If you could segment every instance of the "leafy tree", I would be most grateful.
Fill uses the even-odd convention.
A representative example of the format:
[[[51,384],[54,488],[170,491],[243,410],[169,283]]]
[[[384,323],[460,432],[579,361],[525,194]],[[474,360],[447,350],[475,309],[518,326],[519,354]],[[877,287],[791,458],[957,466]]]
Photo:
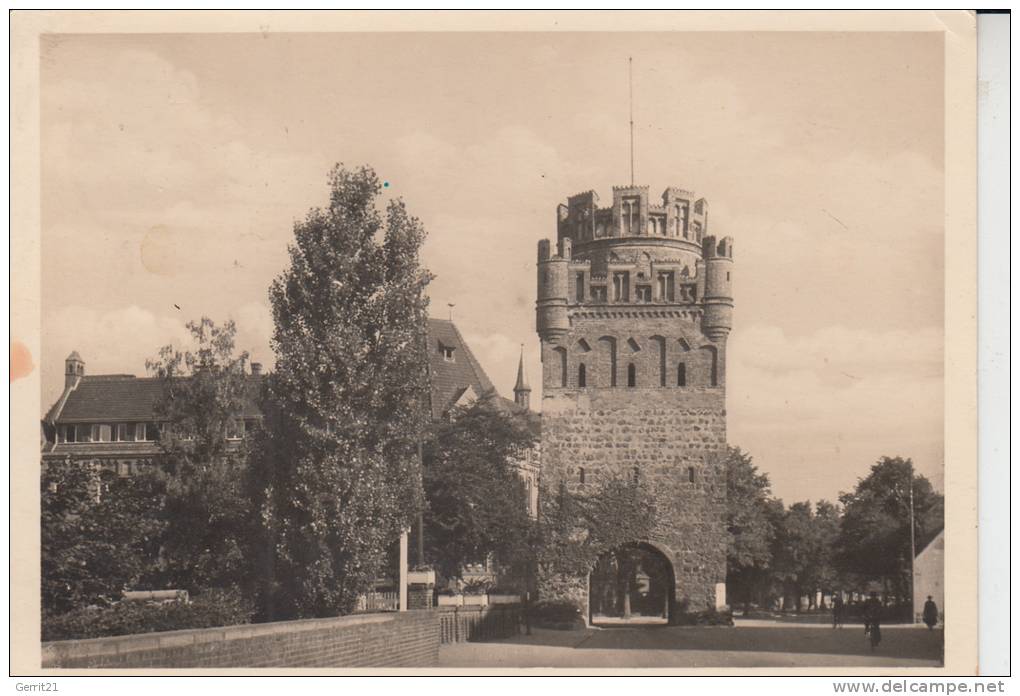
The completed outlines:
[[[446,577],[459,577],[463,565],[494,554],[501,563],[510,564],[522,560],[532,533],[525,487],[514,466],[536,442],[525,419],[500,409],[492,398],[481,398],[470,407],[454,409],[449,420],[436,422],[424,446],[423,470],[424,488],[427,505],[424,520],[426,556],[435,561]]]
[[[926,477],[916,474],[911,460],[898,457],[883,457],[874,465],[866,478],[859,480],[854,491],[840,496],[844,511],[837,544],[839,548],[836,560],[841,569],[866,581],[889,582],[899,598],[909,597],[910,539],[910,492],[912,487],[916,546],[919,551],[943,526],[943,496],[935,491]]]
[[[601,555],[618,547],[640,540],[649,539],[656,525],[658,510],[653,493],[641,479],[611,477],[570,488],[563,484],[557,489],[549,490],[544,487],[539,496],[543,503],[539,520],[540,541],[537,561],[541,573],[574,576],[587,574]]]
[[[825,500],[820,500],[815,503],[814,518],[814,559],[806,574],[805,583],[812,588],[811,596],[814,603],[815,591],[830,592],[841,588],[844,583],[841,575],[838,571],[835,562],[841,515],[839,508],[834,504]]]
[[[163,453],[161,469],[166,481],[163,513],[166,523],[162,539],[161,562],[157,576],[163,584],[196,592],[205,588],[241,586],[248,574],[243,545],[249,536],[247,521],[248,501],[242,484],[247,458],[246,441],[227,437],[243,434],[245,402],[255,396],[243,370],[248,353],[235,353],[235,324],[230,320],[218,326],[206,317],[187,324],[195,345],[184,352],[169,345],[160,350],[159,357],[146,362],[150,373],[160,379],[164,388],[155,410],[161,425],[159,445]]]
[[[41,571],[42,605],[44,614],[58,614],[96,604],[103,605],[118,599],[123,590],[138,587],[145,573],[156,561],[162,526],[157,505],[162,493],[160,480],[145,474],[123,478],[108,470],[73,462],[47,464],[41,478]]]
[[[772,560],[772,544],[776,533],[770,511],[771,490],[767,474],[759,473],[750,456],[736,447],[730,447],[727,454],[726,467],[727,496],[726,521],[728,535],[727,550],[727,590],[732,603],[765,603],[771,580],[769,571]]]
[[[271,284],[270,294],[275,324],[273,343],[277,359],[270,390],[274,404],[267,420],[267,442],[260,443],[252,487],[258,497],[257,513],[267,546],[262,559],[264,612],[277,616],[331,616],[352,611],[358,593],[368,587],[380,569],[387,546],[408,526],[423,503],[418,446],[427,417],[428,381],[424,340],[427,314],[425,288],[431,277],[418,263],[425,232],[420,222],[408,214],[402,201],[390,201],[383,216],[375,205],[381,190],[378,176],[368,166],[352,171],[337,165],[331,173],[329,206],[312,210],[295,227],[289,268]]]
[[[786,510],[781,522],[777,527],[776,542],[774,556],[773,574],[784,590],[784,595],[795,600],[796,608],[800,610],[800,598],[811,591],[807,578],[816,555],[814,520],[812,508],[810,502],[799,502],[793,504]]]

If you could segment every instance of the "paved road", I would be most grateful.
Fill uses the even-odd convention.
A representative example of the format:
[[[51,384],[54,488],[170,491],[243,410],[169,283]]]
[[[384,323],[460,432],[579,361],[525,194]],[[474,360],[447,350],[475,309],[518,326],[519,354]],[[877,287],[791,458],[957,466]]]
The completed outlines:
[[[828,626],[783,624],[767,621],[739,621],[736,627],[668,627],[664,626],[595,628],[582,631],[558,631],[535,629],[532,636],[521,636],[488,643],[467,643],[441,646],[439,667],[511,668],[542,667],[646,668],[653,667],[702,668],[711,667],[927,667],[941,665],[942,631],[910,626],[883,626],[883,641],[873,655],[860,626],[834,630]]]

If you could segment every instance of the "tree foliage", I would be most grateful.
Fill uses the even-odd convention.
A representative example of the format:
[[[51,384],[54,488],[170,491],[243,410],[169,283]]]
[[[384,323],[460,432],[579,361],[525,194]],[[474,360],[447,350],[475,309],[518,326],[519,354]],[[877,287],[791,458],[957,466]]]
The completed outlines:
[[[540,499],[544,501],[541,511],[539,525],[540,544],[537,559],[540,572],[570,575],[586,575],[601,555],[623,545],[650,539],[658,517],[658,510],[653,492],[642,479],[608,477],[569,489],[564,483],[555,489],[542,488]]]
[[[159,444],[162,454],[160,470],[165,479],[162,513],[165,522],[159,568],[162,584],[195,592],[206,588],[242,586],[250,574],[243,547],[249,537],[247,503],[243,482],[247,460],[246,440],[227,438],[228,433],[240,432],[245,402],[253,397],[244,370],[247,353],[235,353],[236,327],[232,320],[219,325],[204,316],[200,321],[187,323],[194,344],[183,351],[170,345],[164,346],[157,357],[146,362],[149,370],[163,385],[162,395],[156,405],[156,417],[161,425]]]
[[[831,503],[823,500],[814,506],[808,501],[793,503],[777,520],[773,564],[773,577],[786,596],[796,599],[807,595],[812,605],[817,591],[832,591],[837,580],[833,566],[832,559],[839,523],[837,510]]]
[[[728,593],[731,602],[762,602],[770,586],[769,570],[772,562],[772,545],[775,537],[773,503],[768,475],[759,472],[748,454],[736,447],[728,447],[726,463],[727,502],[726,512],[727,542],[727,577]]]
[[[454,409],[449,419],[435,422],[424,446],[423,469],[424,489],[427,502],[424,523],[426,557],[434,560],[446,577],[458,577],[464,564],[481,560],[493,553],[501,564],[511,565],[523,558],[532,536],[532,523],[527,510],[528,502],[526,490],[515,466],[535,444],[535,438],[525,418],[500,409],[494,398],[481,398],[469,407]]]
[[[106,605],[119,599],[123,590],[139,587],[156,561],[163,527],[159,506],[162,495],[162,486],[159,480],[145,474],[128,478],[119,477],[111,471],[75,462],[47,464],[41,478],[41,572],[42,606],[44,614],[51,615],[93,605]]]
[[[847,572],[855,574],[865,581],[890,582],[899,597],[909,596],[911,487],[913,492],[915,544],[918,551],[944,526],[943,496],[935,491],[926,477],[916,474],[911,460],[900,457],[883,457],[873,465],[867,477],[858,481],[854,491],[842,494],[840,500],[844,508],[838,543],[837,563]]]
[[[402,201],[390,201],[383,216],[375,205],[382,188],[376,173],[367,167],[351,171],[339,165],[331,172],[329,205],[311,210],[295,227],[289,267],[272,284],[270,292],[275,328],[272,341],[278,359],[271,383],[267,441],[260,444],[253,489],[259,497],[258,517],[271,551],[262,562],[266,572],[264,590],[277,616],[326,616],[351,611],[358,593],[369,585],[380,568],[385,550],[423,505],[417,447],[425,424],[428,387],[424,339],[428,307],[424,290],[431,277],[418,263],[425,232],[420,222],[408,214]]]

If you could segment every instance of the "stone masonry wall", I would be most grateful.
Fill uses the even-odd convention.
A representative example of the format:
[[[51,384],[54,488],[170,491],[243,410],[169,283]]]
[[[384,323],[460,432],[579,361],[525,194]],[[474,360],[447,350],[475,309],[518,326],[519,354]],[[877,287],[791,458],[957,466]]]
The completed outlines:
[[[333,618],[246,625],[44,643],[42,647],[42,667],[70,669],[93,668],[283,668],[416,667],[433,666],[437,663],[440,640],[439,614],[433,610],[349,616]]]
[[[676,578],[676,598],[678,611],[696,611],[715,606],[716,585],[725,581],[725,473],[722,465],[726,442],[724,396],[722,388],[620,388],[560,389],[548,391],[543,401],[543,479],[550,490],[564,482],[574,492],[585,486],[597,486],[600,477],[632,477],[634,469],[654,493],[660,522],[651,539],[633,540],[650,542],[671,560]],[[587,604],[587,578],[540,578],[546,595],[577,600],[582,607]],[[579,468],[585,468],[585,484],[580,483]]]

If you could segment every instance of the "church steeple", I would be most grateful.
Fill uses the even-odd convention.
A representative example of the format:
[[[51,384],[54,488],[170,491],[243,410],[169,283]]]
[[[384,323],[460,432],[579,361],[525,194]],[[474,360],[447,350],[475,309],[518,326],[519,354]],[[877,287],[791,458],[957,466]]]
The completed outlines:
[[[530,397],[531,389],[528,383],[524,359],[524,348],[522,343],[521,352],[514,391],[514,399],[516,404],[523,409],[530,409]]]

